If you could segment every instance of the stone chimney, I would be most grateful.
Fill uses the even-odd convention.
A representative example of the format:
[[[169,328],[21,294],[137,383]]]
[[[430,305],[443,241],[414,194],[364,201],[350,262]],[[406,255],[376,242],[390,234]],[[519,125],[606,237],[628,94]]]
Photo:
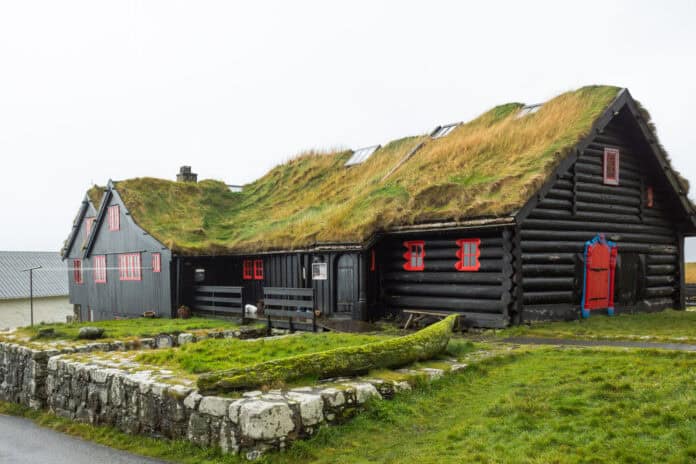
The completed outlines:
[[[197,174],[191,172],[191,166],[181,166],[179,172],[176,177],[177,182],[197,182]]]

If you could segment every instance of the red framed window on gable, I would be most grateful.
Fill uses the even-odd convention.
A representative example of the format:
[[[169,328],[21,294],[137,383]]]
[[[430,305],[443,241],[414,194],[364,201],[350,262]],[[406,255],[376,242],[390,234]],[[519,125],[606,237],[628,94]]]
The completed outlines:
[[[95,256],[93,261],[94,263],[94,279],[95,283],[106,283],[107,279],[106,272],[106,255],[101,255],[99,256]]]
[[[119,205],[113,205],[108,208],[108,215],[109,231],[116,231],[120,230],[120,210]]]
[[[259,259],[255,260],[254,261],[253,267],[254,275],[254,279],[257,280],[263,280],[264,278],[264,265],[263,260]]]
[[[376,253],[374,249],[371,250],[370,266],[370,270],[371,272],[375,272],[376,270]]]
[[[141,259],[139,253],[130,253],[128,254],[119,254],[119,277],[121,281],[141,281]]]
[[[603,166],[604,184],[609,185],[619,185],[620,163],[620,153],[618,149],[612,148],[604,148],[604,162]]]
[[[155,273],[160,273],[161,271],[161,254],[159,253],[152,253],[152,272]]]
[[[425,245],[425,241],[405,241],[403,244],[407,251],[403,256],[405,260],[403,267],[404,270],[409,271],[424,271]]]
[[[85,219],[85,226],[86,236],[89,236],[91,233],[95,219],[94,217],[90,217]]]
[[[83,284],[82,261],[79,259],[74,259],[73,262],[73,276],[75,284]]]
[[[458,259],[454,267],[459,271],[478,271],[480,267],[480,263],[479,259],[480,255],[480,239],[461,239],[456,241],[458,248],[456,255]]]
[[[254,276],[253,267],[253,261],[251,260],[244,260],[243,263],[243,279],[246,280],[253,280]]]

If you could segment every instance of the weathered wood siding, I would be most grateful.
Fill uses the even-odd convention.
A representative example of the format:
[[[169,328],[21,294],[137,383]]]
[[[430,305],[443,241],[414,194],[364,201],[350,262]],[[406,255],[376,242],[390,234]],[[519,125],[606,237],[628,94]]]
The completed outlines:
[[[377,248],[379,278],[383,305],[393,310],[412,309],[426,309],[464,312],[469,323],[481,327],[502,327],[508,325],[513,291],[514,255],[512,235],[509,229],[482,229],[478,231],[462,231],[455,234],[427,234],[385,239]],[[480,238],[480,269],[476,271],[459,271],[455,268],[457,248],[456,239]],[[423,240],[425,244],[424,271],[404,271],[404,241]]]
[[[625,113],[613,119],[602,133],[598,134],[570,168],[557,179],[548,193],[521,223],[523,320],[578,318],[583,286],[583,255],[585,243],[599,233],[605,233],[608,239],[617,243],[619,253],[616,274],[616,311],[655,310],[673,306],[678,295],[679,269],[679,241],[678,237],[679,207],[675,195],[664,178],[662,169],[650,154],[647,146],[637,134],[633,124]],[[620,184],[616,186],[603,184],[603,154],[605,148],[618,148],[620,152]],[[654,204],[651,209],[647,204],[647,190],[650,185],[654,190]]]
[[[87,285],[87,272],[84,270],[89,267],[88,260],[82,260],[87,237],[86,232],[86,224],[87,218],[91,218],[96,216],[97,212],[91,202],[87,202],[87,204],[81,206],[79,214],[75,219],[76,223],[72,225],[75,236],[71,247],[66,252],[64,257],[67,263],[69,288],[69,300],[72,305],[80,305],[81,318],[85,321],[88,316],[89,296],[89,289]],[[81,258],[83,270],[83,283],[78,285],[75,281],[73,271],[73,261]]]

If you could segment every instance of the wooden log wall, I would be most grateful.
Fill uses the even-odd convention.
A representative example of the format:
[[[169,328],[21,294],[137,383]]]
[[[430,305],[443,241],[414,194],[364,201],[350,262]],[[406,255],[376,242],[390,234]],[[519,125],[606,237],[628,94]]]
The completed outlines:
[[[445,310],[465,313],[469,323],[481,327],[503,327],[509,324],[509,309],[512,302],[512,281],[513,267],[512,244],[508,233],[498,229],[445,235],[425,234],[403,238],[387,238],[379,245],[377,250],[381,300],[392,310],[415,309]],[[480,238],[480,269],[476,271],[459,271],[455,269],[457,248],[456,240],[464,238]],[[403,255],[407,250],[402,243],[413,240],[425,240],[424,271],[407,271],[403,268],[405,261]]]
[[[615,119],[580,155],[577,162],[557,180],[549,192],[521,224],[523,315],[524,320],[577,318],[583,285],[583,255],[585,242],[601,232],[618,244],[616,306],[618,311],[649,310],[673,306],[678,295],[678,242],[675,224],[678,207],[660,174],[660,168],[640,144],[628,134],[620,119]],[[620,186],[603,184],[603,155],[605,147],[620,149]],[[647,186],[654,187],[654,204],[652,208],[647,207]]]

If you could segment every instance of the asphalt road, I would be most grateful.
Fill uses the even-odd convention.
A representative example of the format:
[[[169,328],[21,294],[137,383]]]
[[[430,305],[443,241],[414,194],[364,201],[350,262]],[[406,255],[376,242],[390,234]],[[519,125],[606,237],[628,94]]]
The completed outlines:
[[[119,451],[89,442],[78,439],[38,426],[29,420],[8,416],[0,415],[0,463],[5,464],[121,464],[161,464],[162,462]]]

